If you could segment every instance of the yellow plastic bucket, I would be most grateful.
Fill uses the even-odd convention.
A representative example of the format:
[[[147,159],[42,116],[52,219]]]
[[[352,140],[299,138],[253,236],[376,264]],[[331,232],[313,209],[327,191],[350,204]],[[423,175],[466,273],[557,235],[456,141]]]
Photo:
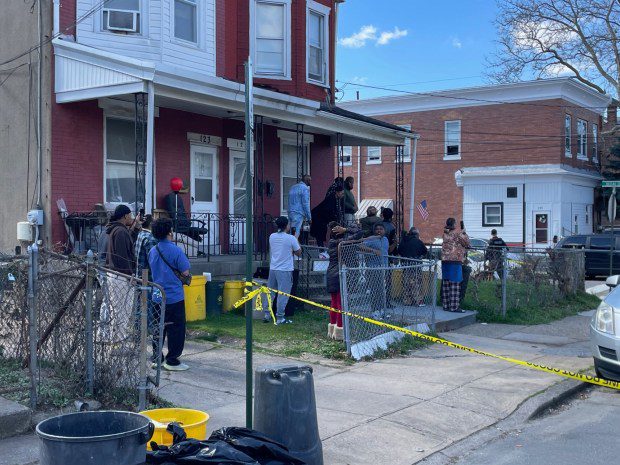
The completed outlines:
[[[408,285],[412,285],[412,283],[403,283],[404,274],[403,269],[398,268],[392,269],[391,282],[391,297],[395,299],[400,299],[403,293],[403,288]]]
[[[226,281],[224,285],[223,296],[223,311],[229,311],[233,309],[234,303],[241,299],[244,295],[245,281]]]
[[[149,418],[154,425],[155,429],[151,441],[155,441],[158,445],[172,445],[173,439],[172,435],[165,430],[170,422],[178,422],[184,429],[188,438],[201,440],[205,440],[207,436],[207,423],[210,416],[206,413],[198,410],[177,408],[163,408],[144,411],[139,413]],[[150,442],[147,445],[147,449],[151,451]]]
[[[186,321],[204,320],[206,317],[206,297],[205,292],[206,278],[203,276],[193,276],[190,286],[183,286],[184,291],[185,303]]]

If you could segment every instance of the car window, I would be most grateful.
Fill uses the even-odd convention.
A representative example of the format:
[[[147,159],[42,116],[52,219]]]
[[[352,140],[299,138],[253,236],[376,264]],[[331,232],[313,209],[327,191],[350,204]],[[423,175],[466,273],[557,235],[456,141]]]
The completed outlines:
[[[587,237],[585,236],[571,236],[573,237],[568,237],[563,239],[561,245],[562,248],[581,248],[585,247]]]
[[[590,239],[590,248],[596,250],[610,250],[611,238],[606,236],[592,236]]]
[[[486,247],[486,242],[480,239],[470,239],[470,242],[471,246],[476,247]]]

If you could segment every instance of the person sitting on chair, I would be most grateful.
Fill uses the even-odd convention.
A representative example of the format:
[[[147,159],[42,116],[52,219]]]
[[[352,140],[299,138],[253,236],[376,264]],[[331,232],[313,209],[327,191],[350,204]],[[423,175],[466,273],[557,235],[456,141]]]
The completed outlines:
[[[172,221],[175,232],[185,235],[198,242],[202,242],[202,236],[208,233],[208,230],[204,222],[197,220],[191,220],[188,216],[181,196],[180,196],[174,192],[171,192],[165,196],[165,207]],[[200,226],[192,226],[192,221],[196,221]]]

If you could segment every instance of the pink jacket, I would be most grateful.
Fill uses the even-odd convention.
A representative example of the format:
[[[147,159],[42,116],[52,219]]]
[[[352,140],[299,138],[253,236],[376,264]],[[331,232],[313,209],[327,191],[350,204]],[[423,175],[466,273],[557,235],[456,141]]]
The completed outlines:
[[[441,260],[448,262],[463,262],[465,258],[466,250],[470,245],[469,236],[463,231],[449,230],[445,230],[444,229]]]

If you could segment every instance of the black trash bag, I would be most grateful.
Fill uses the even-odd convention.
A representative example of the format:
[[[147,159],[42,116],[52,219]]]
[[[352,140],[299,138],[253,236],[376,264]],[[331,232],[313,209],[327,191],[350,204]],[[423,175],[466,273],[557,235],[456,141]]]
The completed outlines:
[[[286,447],[259,432],[240,427],[224,427],[212,433],[209,439],[211,441],[224,441],[240,451],[258,461],[260,465],[305,465],[305,462],[291,455]]]
[[[156,450],[147,452],[146,463],[165,465],[200,465],[204,464],[221,465],[261,465],[257,461],[223,441],[201,441],[193,439],[189,439],[176,443],[169,447],[165,446],[157,446]]]

